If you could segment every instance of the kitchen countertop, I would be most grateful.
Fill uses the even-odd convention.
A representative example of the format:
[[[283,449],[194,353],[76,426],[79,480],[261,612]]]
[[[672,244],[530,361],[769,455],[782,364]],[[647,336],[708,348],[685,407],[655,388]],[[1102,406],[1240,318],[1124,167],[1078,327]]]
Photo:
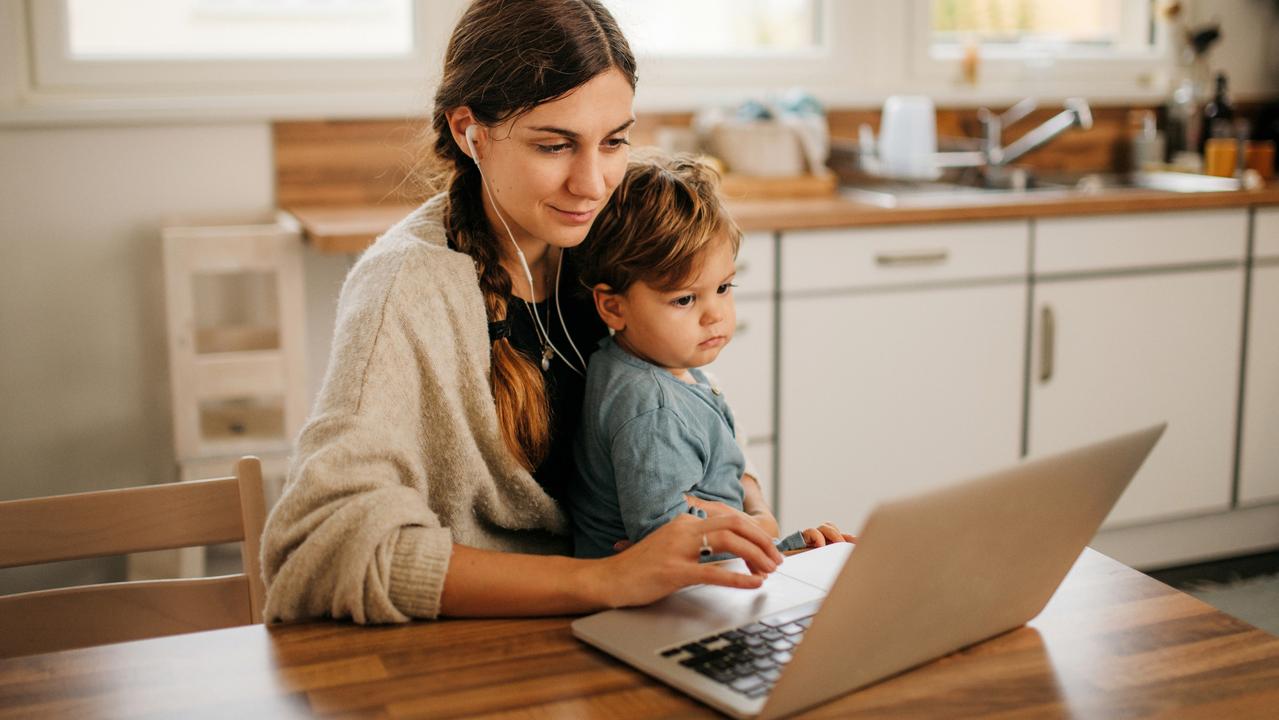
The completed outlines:
[[[1041,197],[1030,194],[1023,199],[945,206],[884,208],[837,196],[807,199],[751,200],[728,200],[727,206],[743,231],[785,230],[1029,218],[1038,217],[1205,209],[1279,205],[1279,184],[1271,184],[1261,190],[1228,192],[1176,193],[1144,190],[1100,191],[1094,194]],[[298,219],[306,241],[319,252],[343,254],[361,253],[375,238],[414,209],[414,205],[297,206],[285,208]]]

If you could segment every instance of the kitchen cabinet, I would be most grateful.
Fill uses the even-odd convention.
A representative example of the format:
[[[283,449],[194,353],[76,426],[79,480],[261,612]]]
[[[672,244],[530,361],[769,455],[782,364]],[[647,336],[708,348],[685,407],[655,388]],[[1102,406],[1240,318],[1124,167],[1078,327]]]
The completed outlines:
[[[737,258],[736,301],[737,323],[732,342],[722,350],[717,360],[706,368],[720,383],[737,420],[747,437],[754,442],[771,441],[774,433],[773,386],[775,343],[774,325],[775,267],[775,236],[771,233],[752,233],[744,236]],[[755,464],[761,461],[752,454]]]
[[[785,530],[829,520],[854,533],[875,503],[890,496],[923,490],[1018,460],[1022,423],[1028,235],[1026,222],[994,222],[851,230],[783,233],[780,242],[780,402],[778,444],[779,517]]]
[[[1049,453],[1159,422],[1168,422],[1168,429],[1106,522],[1112,526],[1229,509],[1231,502],[1243,308],[1244,258],[1248,226],[1245,210],[1049,219],[1036,222],[1027,448],[1031,456]]]
[[[1246,357],[1240,451],[1240,484],[1239,499],[1241,503],[1256,503],[1279,500],[1279,207],[1256,210],[1254,226],[1253,262],[1250,293],[1247,353]]]
[[[748,233],[743,238],[736,261],[735,291],[737,322],[733,340],[721,353],[717,360],[706,368],[718,380],[733,411],[739,430],[749,441],[749,454],[765,497],[773,500],[774,451],[775,285],[776,239],[774,233]]]

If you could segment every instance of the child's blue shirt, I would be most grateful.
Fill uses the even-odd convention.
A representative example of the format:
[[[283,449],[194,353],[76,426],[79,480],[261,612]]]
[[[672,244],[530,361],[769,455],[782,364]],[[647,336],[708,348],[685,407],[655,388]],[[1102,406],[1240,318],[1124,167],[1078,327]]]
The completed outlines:
[[[618,539],[637,541],[689,509],[684,494],[743,509],[742,477],[746,460],[736,440],[732,413],[719,389],[712,386],[700,370],[690,370],[696,384],[684,383],[667,371],[628,353],[607,336],[589,362],[581,424],[574,449],[578,473],[567,496],[574,531],[575,553],[578,557],[610,556]],[[787,538],[792,547],[797,538]]]

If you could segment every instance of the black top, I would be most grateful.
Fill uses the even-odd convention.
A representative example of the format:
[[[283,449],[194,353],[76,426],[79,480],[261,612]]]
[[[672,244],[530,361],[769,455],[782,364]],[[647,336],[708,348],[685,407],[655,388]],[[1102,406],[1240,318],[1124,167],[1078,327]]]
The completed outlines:
[[[547,457],[533,472],[533,476],[552,498],[560,501],[576,470],[573,454],[573,442],[580,423],[586,379],[570,368],[570,364],[581,372],[581,362],[565,337],[553,296],[532,306],[553,344],[567,359],[557,353],[551,359],[549,369],[543,373],[546,383],[551,419],[550,447]],[[577,287],[575,276],[566,264],[560,295],[559,308],[577,349],[587,361],[607,332],[607,328],[599,318],[590,297]],[[523,300],[512,296],[508,301],[509,342],[540,367],[543,354],[536,327]]]

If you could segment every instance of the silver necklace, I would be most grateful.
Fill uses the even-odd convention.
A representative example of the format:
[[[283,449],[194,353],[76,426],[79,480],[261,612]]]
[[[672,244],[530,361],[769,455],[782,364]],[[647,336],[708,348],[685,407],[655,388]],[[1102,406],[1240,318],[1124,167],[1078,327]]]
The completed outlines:
[[[542,348],[541,361],[540,365],[543,373],[549,370],[551,360],[555,354],[549,338],[549,330],[544,331],[548,334],[544,335],[538,322],[531,303],[525,299],[524,304],[533,322],[533,328],[535,333]],[[546,318],[547,318],[545,327],[549,327],[550,323],[550,303],[548,299],[547,303]]]

